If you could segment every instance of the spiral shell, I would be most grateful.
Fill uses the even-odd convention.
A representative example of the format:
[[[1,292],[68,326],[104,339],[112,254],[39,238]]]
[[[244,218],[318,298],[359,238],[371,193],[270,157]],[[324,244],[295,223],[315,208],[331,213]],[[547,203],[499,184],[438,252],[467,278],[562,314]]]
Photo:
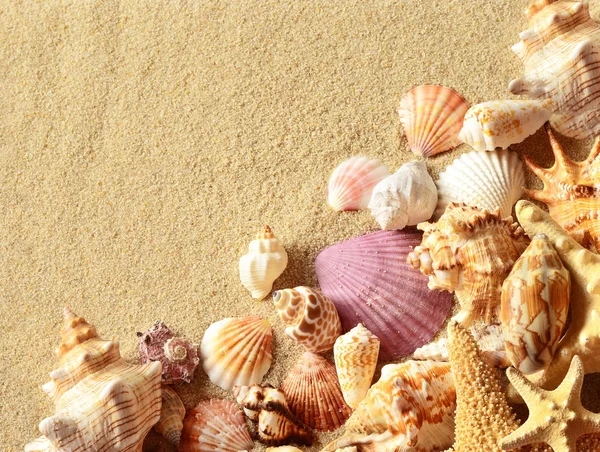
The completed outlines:
[[[183,427],[183,422],[186,412],[184,405],[176,392],[168,386],[162,386],[162,403],[160,417],[158,421],[154,426],[154,430],[160,434],[176,447],[178,447]]]

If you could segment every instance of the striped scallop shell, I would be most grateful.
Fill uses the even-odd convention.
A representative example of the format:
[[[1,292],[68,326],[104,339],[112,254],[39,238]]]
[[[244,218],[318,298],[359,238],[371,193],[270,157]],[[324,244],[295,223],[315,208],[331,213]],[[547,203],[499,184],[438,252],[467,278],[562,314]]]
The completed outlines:
[[[201,354],[204,369],[212,382],[224,389],[230,390],[235,386],[243,386],[260,383],[270,367],[272,359],[272,329],[268,320],[253,316],[241,318],[227,318],[212,324],[205,332],[201,345]]]
[[[468,103],[455,91],[447,87],[435,85],[422,85],[414,88],[402,99],[398,113],[410,146],[411,151],[417,155],[425,157],[430,157],[456,147],[460,142],[458,135],[463,123],[464,116],[469,107]]]
[[[388,168],[376,160],[365,157],[359,157],[355,156],[343,161],[333,172],[330,178],[328,186],[328,203],[334,210],[339,211],[366,209],[369,203],[374,186],[389,175]]]
[[[176,392],[168,386],[162,385],[162,403],[159,421],[153,426],[154,430],[160,434],[176,447],[179,445],[181,434],[183,427],[183,422],[186,412],[184,405]]]

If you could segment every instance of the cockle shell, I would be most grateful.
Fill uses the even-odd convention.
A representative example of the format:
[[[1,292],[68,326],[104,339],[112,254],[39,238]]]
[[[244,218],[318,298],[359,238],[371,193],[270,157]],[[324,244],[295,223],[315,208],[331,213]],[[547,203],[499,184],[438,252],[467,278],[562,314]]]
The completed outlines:
[[[361,324],[358,325],[337,339],[334,346],[334,356],[337,373],[344,399],[351,408],[355,409],[366,395],[375,372],[379,353],[380,340]]]
[[[509,216],[515,203],[521,198],[525,181],[523,166],[517,153],[507,150],[487,152],[471,152],[462,155],[451,163],[435,182],[439,195],[438,202],[434,215],[434,219],[439,219],[451,202],[462,203],[493,211],[499,208],[502,218]]]
[[[402,100],[398,111],[411,151],[417,155],[425,157],[430,157],[453,148],[460,143],[458,135],[463,123],[464,116],[469,107],[468,103],[455,91],[447,87],[434,85],[421,85],[412,89]]]
[[[248,431],[243,414],[238,407],[235,402],[216,399],[202,401],[193,409],[188,411],[183,422],[183,429],[179,446],[179,452],[209,452],[213,451],[228,452],[236,452],[242,450],[252,450],[253,442]]]
[[[160,434],[176,447],[178,447],[183,427],[183,422],[186,412],[184,405],[176,392],[168,386],[162,386],[162,403],[159,421],[153,426],[154,430]]]
[[[224,389],[231,390],[235,385],[242,386],[260,383],[270,367],[272,359],[272,329],[268,320],[253,316],[241,318],[227,318],[211,324],[204,334],[201,344],[201,355],[204,369],[212,382]]]
[[[506,149],[510,145],[519,143],[529,136],[534,134],[551,116],[554,105],[552,98],[544,100],[502,100],[486,102],[472,106],[465,115],[463,126],[458,138],[478,151],[489,151],[499,148]]]
[[[407,261],[424,274],[429,276],[429,288],[455,293],[462,309],[454,318],[468,327],[474,319],[481,319],[490,324],[500,304],[501,285],[515,262],[527,246],[528,242],[521,228],[509,217],[502,220],[499,209],[493,213],[486,210],[461,204],[451,203],[437,223],[423,223],[418,226],[424,233],[422,243],[409,254]]]
[[[332,246],[322,251],[316,259],[315,268],[321,290],[332,300],[336,307],[342,323],[343,330],[347,332],[360,322],[381,340],[380,357],[384,362],[409,354],[432,339],[442,325],[452,305],[452,294],[428,291],[426,278],[406,263],[407,255],[421,242],[422,234],[414,230],[372,232]]]
[[[285,394],[290,409],[298,419],[306,425],[319,431],[333,431],[342,426],[352,411],[344,400],[336,372],[335,367],[322,356],[309,352],[305,352],[283,382],[281,388]]]
[[[287,253],[268,225],[265,225],[264,232],[257,234],[256,239],[250,242],[249,246],[248,253],[241,257],[239,263],[239,273],[242,284],[250,291],[253,298],[260,300],[264,299],[271,291],[275,280],[281,275],[287,266],[288,258]]]
[[[525,374],[531,374],[544,368],[550,364],[566,323],[569,308],[570,276],[545,234],[538,234],[532,240],[528,248],[516,262],[511,272],[503,284],[502,294],[501,317],[508,356],[515,367]]]
[[[529,11],[529,28],[520,34],[521,41],[511,48],[523,62],[525,67],[525,75],[510,82],[509,89],[513,94],[523,94],[535,99],[551,98],[555,102],[554,113],[550,119],[550,125],[562,134],[571,137],[581,139],[600,134],[600,55],[598,51],[600,43],[600,29],[595,21],[590,18],[588,3],[565,1],[552,2],[534,2]]]
[[[343,161],[333,172],[330,178],[328,186],[328,201],[330,206],[337,211],[356,210],[365,209],[368,205],[371,195],[373,189],[378,183],[389,175],[388,168],[376,160],[365,157],[357,157],[356,156]]]
[[[429,452],[433,450],[443,450],[452,444],[454,437],[454,414],[456,407],[456,393],[449,364],[430,361],[407,361],[400,364],[390,364],[383,367],[380,380],[370,388],[365,399],[361,403],[347,422],[345,435],[329,444],[323,449],[329,452],[341,447],[356,446],[359,451],[366,450]]]
[[[374,187],[368,207],[383,230],[400,229],[428,220],[431,216],[437,204],[437,189],[430,175],[424,162],[410,162],[405,164],[395,173],[382,180]]]
[[[331,300],[318,290],[302,286],[291,289],[280,290],[273,293],[273,301],[281,319],[287,326],[284,332],[297,343],[304,346],[307,351],[320,352],[332,350],[335,340],[341,335],[341,323],[335,307]]]

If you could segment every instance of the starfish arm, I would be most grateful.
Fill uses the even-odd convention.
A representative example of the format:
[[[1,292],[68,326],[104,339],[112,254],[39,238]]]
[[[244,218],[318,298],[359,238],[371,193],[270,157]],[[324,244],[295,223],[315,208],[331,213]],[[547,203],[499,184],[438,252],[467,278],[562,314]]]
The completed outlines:
[[[535,407],[542,401],[541,393],[546,392],[530,381],[514,368],[512,367],[507,369],[506,373],[509,380],[528,406]]]
[[[521,426],[510,434],[506,436],[499,441],[499,445],[502,450],[508,450],[517,449],[521,447],[540,442],[539,434],[540,432],[540,426],[528,420]]]
[[[567,374],[559,386],[554,392],[563,396],[569,405],[574,404],[580,405],[580,397],[583,384],[584,374],[584,370],[581,358],[577,355],[573,356],[573,357]]]

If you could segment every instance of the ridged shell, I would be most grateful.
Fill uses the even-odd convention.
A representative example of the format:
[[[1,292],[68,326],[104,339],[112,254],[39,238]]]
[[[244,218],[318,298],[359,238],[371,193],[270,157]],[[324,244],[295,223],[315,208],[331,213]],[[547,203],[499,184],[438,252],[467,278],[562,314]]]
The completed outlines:
[[[336,307],[342,323],[343,330],[347,332],[360,322],[381,340],[380,357],[384,362],[409,354],[432,339],[442,325],[452,305],[452,294],[431,291],[427,287],[427,278],[406,263],[407,255],[421,242],[422,234],[416,230],[391,231],[380,231],[357,237],[330,247],[321,252],[316,259],[315,268],[321,290],[332,300]]]
[[[188,411],[183,422],[184,425],[179,446],[179,452],[209,452],[213,451],[226,452],[236,452],[242,450],[252,450],[253,442],[248,431],[243,414],[234,402],[225,400],[211,399],[200,402],[194,409]]]
[[[268,320],[253,316],[241,318],[227,318],[214,323],[206,330],[201,343],[201,354],[204,369],[212,382],[224,389],[231,390],[235,385],[243,386],[260,383],[270,367],[272,359],[272,329]]]
[[[398,111],[411,151],[417,155],[425,157],[430,157],[456,147],[460,142],[458,135],[463,123],[463,118],[469,107],[468,103],[455,91],[447,87],[434,85],[421,85],[412,89],[402,100]]]
[[[343,161],[333,172],[330,178],[328,186],[328,203],[336,211],[358,210],[367,208],[371,195],[373,189],[378,183],[389,175],[388,168],[376,160],[365,157],[359,157],[355,156]]]
[[[519,143],[542,127],[551,116],[554,103],[551,99],[544,100],[504,100],[485,102],[472,106],[465,115],[463,126],[458,138],[478,151],[489,151],[499,148],[506,149],[510,145]]]
[[[270,447],[266,448],[266,452],[302,452],[302,450],[292,446],[280,446],[278,447]]]
[[[316,352],[324,352],[332,349],[336,339],[341,335],[341,323],[335,307],[331,300],[318,290],[302,286],[291,289],[273,292],[273,300],[281,320],[287,325],[285,332],[289,337],[309,351]]]
[[[351,408],[355,409],[364,398],[371,385],[372,379],[376,369],[380,345],[380,340],[361,324],[358,325],[337,339],[334,346],[334,356],[336,369],[344,399]]]
[[[257,234],[256,239],[250,242],[248,249],[248,253],[241,257],[239,263],[239,273],[242,284],[250,291],[253,298],[260,300],[264,299],[271,291],[275,280],[281,275],[287,266],[288,258],[287,253],[268,225],[266,225],[263,233]]]
[[[334,366],[321,356],[310,352],[305,352],[284,381],[281,386],[289,405],[290,409],[299,420],[310,427],[320,431],[333,431],[342,426],[352,411],[344,400]]]
[[[453,202],[475,206],[493,211],[500,207],[500,213],[503,218],[511,215],[514,204],[522,197],[525,182],[523,166],[517,153],[506,150],[487,152],[471,152],[462,155],[451,163],[444,172],[440,173],[439,178],[435,183],[438,190],[438,202],[434,215],[434,219],[439,219],[449,204]]]
[[[162,386],[162,403],[159,421],[153,426],[154,430],[160,434],[176,447],[178,447],[183,427],[183,422],[186,412],[184,405],[176,392],[168,386]]]
[[[551,362],[566,322],[569,308],[570,276],[545,234],[538,234],[532,240],[531,244],[515,264],[511,272],[503,284],[502,297],[501,317],[508,355],[513,365],[524,374],[531,374],[545,368]]]
[[[374,187],[368,207],[383,230],[402,229],[407,226],[413,226],[430,218],[437,204],[438,197],[436,185],[428,172],[424,162],[410,162],[405,164],[395,173],[381,181]]]
[[[382,367],[380,380],[374,384],[346,424],[346,433],[339,439],[327,445],[324,450],[333,451],[338,448],[356,445],[360,451],[367,446],[371,450],[429,452],[433,450],[444,450],[452,445],[454,437],[454,414],[456,407],[456,393],[449,364],[429,361],[408,361],[401,364],[392,364]]]

